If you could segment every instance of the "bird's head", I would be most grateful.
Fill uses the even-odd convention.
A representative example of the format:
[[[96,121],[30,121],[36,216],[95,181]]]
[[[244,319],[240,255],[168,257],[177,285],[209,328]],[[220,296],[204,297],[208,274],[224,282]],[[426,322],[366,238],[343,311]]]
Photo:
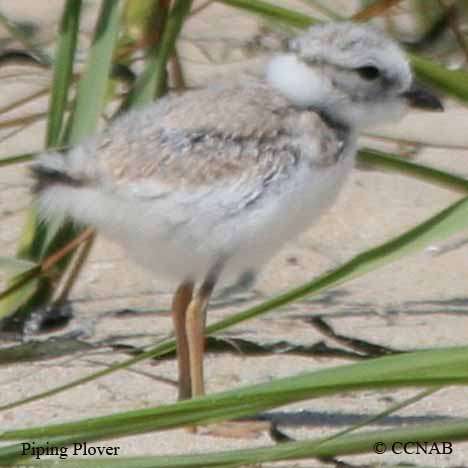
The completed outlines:
[[[289,41],[285,52],[271,60],[267,69],[267,78],[273,87],[288,98],[293,104],[305,108],[310,107],[321,112],[333,120],[355,128],[360,128],[400,117],[407,104],[428,109],[443,109],[440,101],[416,84],[413,80],[409,64],[404,54],[396,43],[378,30],[368,25],[345,22],[339,22],[310,27],[308,31]]]

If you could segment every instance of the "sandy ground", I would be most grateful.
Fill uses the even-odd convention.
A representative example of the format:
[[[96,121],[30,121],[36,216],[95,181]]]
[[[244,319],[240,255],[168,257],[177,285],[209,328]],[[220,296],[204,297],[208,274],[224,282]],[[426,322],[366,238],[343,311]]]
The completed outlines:
[[[295,344],[313,344],[325,338],[303,321],[308,317],[322,314],[337,332],[399,349],[413,349],[466,344],[468,323],[468,296],[466,292],[468,236],[463,233],[447,241],[437,244],[319,296],[306,299],[230,330],[229,335],[266,343],[285,339]],[[400,176],[355,170],[336,204],[319,223],[278,254],[261,275],[253,290],[232,296],[227,300],[215,299],[208,320],[213,322],[304,282],[341,263],[361,251],[404,231],[458,199],[460,195]],[[152,344],[168,336],[172,328],[168,309],[172,286],[162,283],[132,263],[118,247],[100,237],[71,297],[75,318],[68,328],[58,333],[79,332],[88,342],[98,343],[106,339],[142,346]],[[120,372],[51,398],[0,414],[0,431],[154,406],[175,400],[175,361],[169,360],[157,365],[146,363],[137,368],[166,381],[158,381],[145,374]],[[258,23],[221,6],[213,6],[190,22],[184,31],[181,49],[191,83],[203,84],[220,76],[256,64],[237,47],[258,34]],[[369,391],[313,400],[272,411],[270,415],[287,434],[300,439],[331,434],[414,394],[415,389],[378,393]],[[439,149],[437,145],[468,145],[466,126],[468,111],[448,101],[445,114],[410,114],[399,124],[379,129],[378,133],[423,141],[435,145],[421,150],[414,156],[416,160],[468,176],[467,149]],[[206,360],[208,392],[215,392],[345,363],[343,359],[282,355],[250,358],[236,354],[210,354]],[[103,364],[127,358],[122,354],[83,353],[40,362],[5,366],[0,371],[1,405],[101,369]],[[179,430],[121,439],[117,442],[125,455],[189,453],[272,444],[266,435],[254,440],[221,439],[191,434]],[[0,169],[0,255],[9,255],[14,252],[30,199],[26,165]],[[376,429],[468,417],[468,389],[452,387],[380,421]],[[356,465],[405,462],[425,466],[468,466],[468,444],[455,443],[452,455],[411,456],[371,455],[348,457],[347,461]],[[37,5],[41,2],[2,0],[0,10],[40,25],[41,37],[46,41],[52,39],[61,0],[49,1],[47,8]],[[5,78],[5,68],[1,79],[0,108],[47,83],[47,75],[24,75],[19,79]],[[1,156],[41,149],[43,143],[44,123],[40,121],[2,143]],[[231,60],[231,65],[212,64],[189,40],[195,38],[210,50],[216,60]],[[313,461],[273,465],[279,467],[317,467],[323,464]],[[27,111],[45,110],[46,100],[27,105]],[[225,39],[224,46],[210,45],[220,30]],[[92,11],[83,29],[91,31]],[[13,341],[1,337],[0,345],[9,346]],[[234,49],[227,58],[227,49]]]

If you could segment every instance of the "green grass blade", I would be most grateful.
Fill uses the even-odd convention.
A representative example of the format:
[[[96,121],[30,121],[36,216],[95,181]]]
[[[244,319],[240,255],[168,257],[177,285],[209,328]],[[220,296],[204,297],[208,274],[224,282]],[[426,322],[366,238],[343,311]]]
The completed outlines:
[[[49,106],[49,111],[46,142],[48,148],[59,146],[61,142],[60,138],[63,124],[64,115],[72,80],[73,66],[75,53],[79,30],[79,26],[82,0],[67,0],[61,20],[58,33],[59,37],[57,50],[53,68],[54,72],[53,86]]]
[[[248,11],[248,12],[261,15],[269,19],[281,22],[297,28],[305,28],[319,21],[312,17],[296,11],[282,7],[280,7],[262,0],[217,0],[224,4]]]
[[[468,179],[462,177],[458,175],[439,170],[431,167],[403,159],[403,158],[369,148],[362,148],[358,154],[358,161],[372,166],[380,170],[395,172],[406,176],[410,176],[424,182],[433,184],[440,187],[456,191],[462,194],[468,194]]]
[[[117,38],[121,9],[120,1],[105,0],[102,5],[84,73],[80,81],[78,88],[75,107],[70,124],[70,141],[66,142],[67,146],[77,144],[94,131],[96,127],[106,98],[112,61],[112,55]],[[63,38],[64,47],[70,54],[76,45],[76,40],[73,36],[77,31],[79,21],[78,16],[79,10],[72,0],[66,6],[72,11],[65,12],[63,22],[67,28],[72,28]],[[45,256],[57,249],[57,235],[61,229],[60,225],[62,220],[55,219],[49,226],[41,247],[41,255]],[[71,68],[67,77],[60,74],[56,76],[56,80],[63,79],[63,83],[58,83],[58,86],[67,84],[70,88],[71,82]],[[73,238],[78,230],[70,228],[67,236],[60,241],[62,245]],[[54,111],[64,110],[59,103],[58,108]],[[54,132],[53,138],[60,136]],[[71,67],[73,63],[67,62],[67,65]],[[64,57],[64,61],[71,58]],[[61,114],[60,121],[64,120]]]
[[[175,50],[175,44],[182,27],[184,19],[188,14],[192,4],[192,0],[176,0],[169,14],[163,36],[161,42],[161,46],[157,56],[158,60],[156,64],[154,78],[154,97],[161,97],[166,91],[166,77],[167,73],[166,69],[168,60]]]
[[[134,41],[149,43],[147,49],[147,57],[144,70],[135,81],[126,99],[123,103],[119,112],[124,112],[130,108],[146,104],[152,101],[154,98],[155,83],[156,77],[160,72],[158,69],[158,56],[160,48],[161,37],[167,20],[169,6],[166,2],[152,1],[147,0],[139,3],[131,2],[126,2],[125,20],[126,32],[138,30],[139,34],[137,38],[133,38]]]
[[[311,458],[325,458],[363,453],[375,453],[374,447],[377,442],[382,442],[389,448],[396,442],[431,441],[442,442],[447,441],[454,442],[468,440],[468,420],[453,422],[446,422],[442,424],[428,424],[398,429],[392,429],[380,431],[368,431],[357,434],[350,434],[336,441],[326,443],[326,439],[315,439],[276,445],[271,447],[262,447],[251,449],[225,451],[205,454],[197,454],[166,456],[128,457],[113,459],[100,458],[98,463],[94,460],[89,460],[76,458],[62,462],[66,466],[72,468],[93,468],[97,466],[103,468],[224,468],[255,465],[269,462],[295,460]],[[43,467],[50,466],[50,461],[28,461],[28,467]],[[8,466],[24,467],[24,460]],[[9,449],[13,459],[14,447]]]
[[[416,22],[418,35],[421,36],[427,33],[440,18],[442,15],[444,10],[441,4],[438,0],[412,0],[410,6],[412,11],[412,15]]]
[[[191,0],[177,0],[168,15],[161,41],[153,46],[151,53],[151,57],[147,64],[147,67],[137,81],[129,97],[126,107],[146,104],[154,99],[162,96],[166,91],[167,69],[167,62],[174,51],[176,42],[185,18],[189,12],[192,2]]]
[[[0,158],[0,167],[2,167],[32,161],[37,155],[37,153],[26,153],[24,154],[5,157]]]
[[[51,251],[50,247],[57,238],[60,232],[66,224],[66,215],[58,215],[50,218],[47,222],[46,226],[42,222],[40,228],[42,227],[44,232],[41,233],[40,256],[41,260],[47,256],[47,253]],[[69,234],[73,237],[73,232]]]
[[[304,4],[305,3],[311,6],[332,20],[339,21],[343,19],[342,15],[340,15],[335,11],[330,8],[324,0],[302,0]]]
[[[336,439],[341,438],[348,434],[378,421],[400,410],[420,401],[425,398],[431,396],[442,389],[444,387],[440,385],[438,386],[432,386],[429,388],[418,393],[414,396],[392,405],[385,410],[375,415],[366,417],[356,424],[334,434],[324,440],[323,444],[327,444]]]
[[[461,70],[450,70],[430,60],[414,54],[409,54],[412,67],[416,74],[420,79],[433,85],[444,92],[456,97],[463,102],[468,102],[468,72]]]
[[[71,78],[73,59],[79,20],[81,1],[68,0],[62,18],[59,31],[60,38],[57,51],[57,55],[54,65],[54,78],[51,99],[49,106],[47,138],[48,145],[58,146],[61,127]],[[39,281],[33,276],[30,282],[25,283],[21,289],[13,289],[13,293],[7,295],[0,300],[0,317],[6,317],[15,313],[28,315],[27,310],[33,306],[40,299],[46,301],[52,290],[49,282],[45,280]],[[27,221],[22,234],[18,251],[18,257],[39,260],[47,249],[48,245],[44,245],[43,239],[52,239],[52,234],[56,232],[55,228],[51,231],[43,224],[38,222],[36,211],[32,208],[28,214]],[[6,165],[31,160],[33,155],[21,155],[2,161],[0,165]],[[9,282],[9,286],[14,288],[16,284],[21,283],[22,278],[12,278]],[[30,307],[27,306],[30,300]]]
[[[190,424],[202,424],[249,415],[270,409],[308,399],[345,392],[372,389],[440,385],[468,384],[468,347],[465,346],[400,354],[321,370],[257,385],[251,386],[172,404],[132,411],[67,423],[6,431],[0,434],[1,441],[46,439],[58,444],[64,444],[79,440],[91,441],[111,437],[117,437],[184,426]],[[11,455],[11,447],[0,449],[0,462]],[[328,440],[326,446],[343,443],[344,437]]]
[[[121,1],[106,0],[102,3],[84,74],[79,84],[77,93],[75,111],[71,117],[70,132],[70,144],[77,144],[92,133],[95,129],[105,100],[112,60],[112,55],[119,27],[119,22],[121,10]],[[39,222],[34,209],[29,212],[26,226],[21,239],[18,256],[29,259],[38,260],[60,249],[75,237],[78,229],[73,225],[67,223],[61,227],[55,224],[49,229],[46,224]],[[33,310],[47,303],[50,299],[54,290],[54,284],[47,278],[41,278],[40,282],[25,284],[24,288],[30,288],[32,284],[36,284],[37,289],[19,310],[17,306],[17,302],[10,299],[21,295],[21,290],[16,291],[14,296],[10,295],[0,303],[0,316],[7,317],[14,314],[18,324],[25,320]],[[58,265],[56,279],[63,273],[71,257],[71,253]],[[73,19],[69,17],[65,20],[72,29],[70,36],[76,32],[78,17]],[[73,45],[73,37],[62,36],[63,41],[68,40],[68,51],[70,52]],[[54,131],[52,136],[55,140],[58,126],[52,123]],[[68,2],[67,7],[71,8],[70,15],[78,13]],[[54,79],[66,78],[59,74]],[[59,86],[63,86],[66,82],[62,82]],[[57,122],[61,119],[58,115]]]
[[[0,293],[0,320],[8,315],[10,310],[14,310],[18,309],[29,300],[31,299],[36,292],[39,283],[40,267],[31,262],[32,266],[28,268],[21,268],[22,272],[14,272],[14,279],[9,281],[7,289]]]
[[[117,38],[121,9],[121,2],[113,0],[103,0],[99,17],[84,74],[80,80],[71,130],[69,144],[74,146],[95,131],[106,97],[108,84],[112,61],[112,55]]]
[[[37,266],[35,263],[24,259],[20,259],[15,257],[8,257],[0,256],[0,271],[4,271],[9,273],[18,274],[22,273],[27,270]]]

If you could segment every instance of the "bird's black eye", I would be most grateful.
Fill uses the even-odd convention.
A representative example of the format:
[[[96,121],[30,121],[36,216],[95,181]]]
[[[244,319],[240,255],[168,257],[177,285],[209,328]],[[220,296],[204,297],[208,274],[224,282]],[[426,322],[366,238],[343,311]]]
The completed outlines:
[[[380,72],[378,68],[374,66],[364,66],[356,69],[356,71],[359,75],[362,78],[366,80],[371,81],[376,79],[380,76]]]

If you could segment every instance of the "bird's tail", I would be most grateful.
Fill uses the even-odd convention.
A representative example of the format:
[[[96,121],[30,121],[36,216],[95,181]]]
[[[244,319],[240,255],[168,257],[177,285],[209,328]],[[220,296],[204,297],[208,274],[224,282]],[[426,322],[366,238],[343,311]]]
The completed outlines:
[[[82,186],[82,181],[70,175],[64,157],[59,153],[53,152],[55,153],[47,153],[41,156],[38,161],[33,164],[31,168],[31,173],[34,180],[33,192],[36,196],[40,197],[48,190],[54,187],[60,186],[77,187]]]
[[[34,180],[34,184],[32,188],[40,218],[47,220],[57,215],[67,215],[75,218],[75,212],[81,203],[78,189],[82,187],[84,183],[83,181],[72,168],[69,158],[70,154],[64,155],[56,152],[52,152],[41,155],[31,168],[31,174]]]

